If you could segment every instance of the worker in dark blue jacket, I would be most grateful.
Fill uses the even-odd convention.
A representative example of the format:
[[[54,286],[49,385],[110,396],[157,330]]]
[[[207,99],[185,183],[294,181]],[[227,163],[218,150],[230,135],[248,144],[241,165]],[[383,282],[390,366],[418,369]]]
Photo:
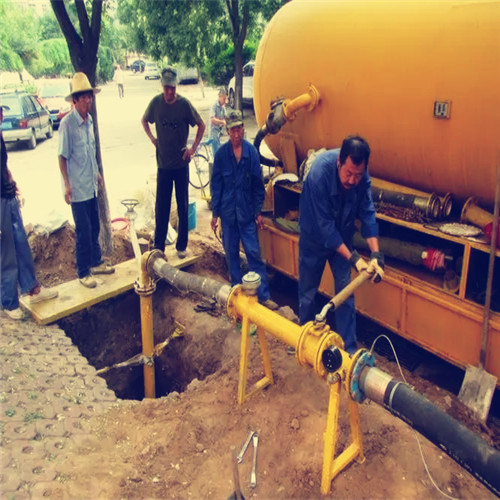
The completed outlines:
[[[336,294],[350,283],[352,265],[359,273],[369,265],[352,247],[352,238],[356,229],[354,220],[359,219],[361,223],[361,233],[366,240],[372,253],[371,258],[376,260],[380,268],[383,269],[383,255],[379,252],[378,230],[371,190],[371,182],[368,170],[370,151],[368,143],[360,136],[349,136],[344,140],[340,149],[328,150],[320,154],[314,161],[305,179],[300,201],[299,226],[300,230],[299,249],[299,314],[301,325],[314,319],[320,308],[316,303],[316,296],[327,260],[333,273]],[[356,350],[356,321],[354,300],[352,296],[335,310],[335,330],[343,337],[345,350],[352,355]],[[381,273],[371,278],[377,283],[381,278]]]
[[[261,211],[265,196],[265,191],[258,151],[248,141],[244,140],[244,129],[241,111],[230,111],[226,119],[227,127],[230,140],[219,148],[215,155],[211,180],[212,214],[211,227],[215,231],[220,217],[222,232],[222,241],[224,248],[232,285],[240,284],[242,280],[239,251],[241,240],[248,262],[249,270],[260,274],[261,284],[258,290],[259,302],[271,309],[278,309],[277,304],[270,299],[270,295],[265,264],[261,256],[257,230],[257,226],[261,227],[263,223]]]

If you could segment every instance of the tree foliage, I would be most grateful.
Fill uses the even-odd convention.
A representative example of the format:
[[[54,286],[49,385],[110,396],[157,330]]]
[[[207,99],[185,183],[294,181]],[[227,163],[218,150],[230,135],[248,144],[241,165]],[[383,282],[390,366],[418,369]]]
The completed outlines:
[[[36,78],[41,77],[68,76],[75,72],[70,58],[68,46],[53,11],[49,10],[38,18],[30,8],[21,8],[19,4],[11,0],[0,0],[0,70],[7,71],[21,71],[24,67]],[[124,27],[119,25],[103,8],[101,36],[101,42],[99,46],[96,74],[97,82],[105,82],[112,78],[114,61],[124,63],[127,44]],[[79,36],[81,36],[81,31],[76,3],[65,0],[57,1],[65,6],[70,20]]]
[[[239,99],[236,103],[241,103],[241,92],[242,68],[244,61],[244,42],[248,38],[255,43],[255,33],[260,37],[263,25],[286,0],[166,0],[161,1],[140,0],[119,0],[118,13],[120,21],[128,27],[129,33],[134,35],[129,38],[130,48],[147,53],[156,60],[167,58],[171,62],[180,62],[188,66],[206,67],[213,83],[226,83],[234,72],[237,78],[236,86],[239,91]],[[231,71],[226,67],[224,54],[228,54],[232,49],[233,61]],[[219,68],[215,61],[222,63],[223,67]],[[223,77],[226,82],[220,82]]]

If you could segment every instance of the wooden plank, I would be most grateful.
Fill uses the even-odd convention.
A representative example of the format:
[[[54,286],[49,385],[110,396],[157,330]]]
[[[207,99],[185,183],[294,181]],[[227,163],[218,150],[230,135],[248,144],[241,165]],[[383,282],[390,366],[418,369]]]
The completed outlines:
[[[133,288],[135,282],[138,277],[138,266],[135,258],[115,265],[115,273],[108,275],[101,275],[95,276],[99,286],[95,288],[85,288],[78,279],[67,282],[54,287],[59,293],[58,298],[31,305],[28,296],[21,297],[20,302],[22,307],[30,312],[37,323],[44,325],[51,323],[115,296],[123,293]],[[169,264],[178,268],[183,268],[201,259],[201,254],[194,254],[190,252],[186,258],[181,260],[177,257],[174,245],[167,247],[165,252]]]

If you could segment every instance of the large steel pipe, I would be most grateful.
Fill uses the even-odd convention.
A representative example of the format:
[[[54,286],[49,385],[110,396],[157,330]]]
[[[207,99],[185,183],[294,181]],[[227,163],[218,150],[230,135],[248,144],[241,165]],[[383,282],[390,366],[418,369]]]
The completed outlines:
[[[197,293],[209,299],[214,299],[221,305],[225,306],[227,302],[231,289],[230,285],[225,284],[207,277],[203,277],[190,273],[184,272],[168,264],[163,253],[157,250],[150,253],[147,264],[147,268],[150,275],[160,277],[176,288],[181,291],[192,292]]]
[[[408,385],[397,380],[375,367],[365,367],[361,373],[359,383],[360,390],[368,398],[377,403],[408,424],[444,451],[495,494],[500,497],[500,452],[490,446],[477,435],[448,415],[429,401],[423,396],[412,390]]]

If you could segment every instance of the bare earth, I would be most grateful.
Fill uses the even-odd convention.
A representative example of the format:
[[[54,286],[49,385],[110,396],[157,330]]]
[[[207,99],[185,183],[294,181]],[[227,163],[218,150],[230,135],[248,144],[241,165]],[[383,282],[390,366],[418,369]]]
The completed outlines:
[[[300,367],[282,344],[269,338],[275,384],[251,398],[243,407],[237,404],[240,334],[224,315],[214,316],[192,310],[201,299],[190,295],[183,296],[164,287],[155,298],[155,342],[163,341],[173,329],[158,328],[157,317],[171,326],[176,319],[186,327],[185,337],[172,340],[163,353],[156,370],[178,362],[179,356],[189,360],[194,378],[181,393],[176,392],[155,400],[125,401],[105,414],[83,423],[89,432],[76,449],[65,449],[56,462],[61,486],[59,490],[48,492],[51,498],[113,499],[124,498],[209,498],[226,499],[234,490],[231,461],[233,452],[238,452],[251,428],[259,433],[257,488],[249,489],[252,454],[252,445],[238,467],[242,492],[246,498],[272,499],[277,498],[320,498],[323,444],[328,402],[328,386],[310,370]],[[377,405],[366,402],[360,406],[361,428],[366,459],[363,464],[351,464],[332,483],[331,498],[366,499],[411,499],[444,498],[431,483],[422,463],[416,436],[412,429]],[[448,495],[455,498],[484,499],[495,498],[491,493],[443,452],[419,436],[425,459],[436,484]],[[37,256],[37,269],[44,284],[50,285],[74,277],[72,231],[66,228],[50,238],[52,242],[32,236],[31,243]],[[498,433],[474,424],[454,396],[405,372],[410,384],[498,447]],[[201,263],[188,270],[224,279],[224,265],[215,239],[193,236],[189,244],[204,250],[205,256]],[[349,419],[344,398],[337,435],[339,450],[349,443]],[[252,382],[263,376],[256,337],[252,337]],[[131,258],[131,249],[125,237],[116,235],[119,244],[112,261]],[[393,364],[381,359],[378,367],[395,374],[397,370]]]

